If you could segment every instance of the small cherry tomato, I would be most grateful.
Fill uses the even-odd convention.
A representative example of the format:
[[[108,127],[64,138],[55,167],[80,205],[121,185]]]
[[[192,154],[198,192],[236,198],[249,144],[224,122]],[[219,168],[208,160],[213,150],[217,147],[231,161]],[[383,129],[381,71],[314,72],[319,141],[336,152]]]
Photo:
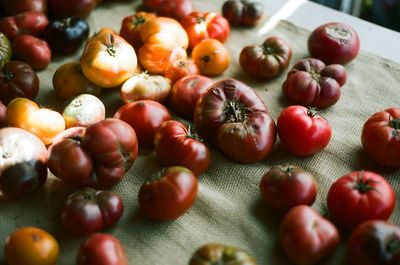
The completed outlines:
[[[100,121],[105,119],[105,107],[101,100],[94,96],[89,94],[82,94],[72,99],[64,109],[62,114],[66,124],[66,128],[74,127],[78,126],[87,127]]]
[[[223,4],[222,9],[223,16],[229,21],[230,25],[235,26],[255,26],[261,21],[264,16],[264,7],[262,3],[255,1],[232,0],[228,0]]]
[[[13,42],[13,54],[16,58],[21,60],[25,62],[31,66],[35,70],[40,70],[46,68],[50,64],[51,60],[51,50],[46,41],[30,35],[23,34],[15,38]]]
[[[199,71],[202,75],[212,76],[216,76],[221,74],[228,68],[230,61],[230,57],[228,49],[220,42],[215,39],[205,39],[197,44],[194,48],[192,52],[192,58],[197,66]]]
[[[166,78],[170,79],[172,85],[173,84],[177,82],[175,81],[177,81],[185,76],[199,74],[199,71],[196,64],[191,60],[177,60],[173,62],[166,68],[165,75]]]

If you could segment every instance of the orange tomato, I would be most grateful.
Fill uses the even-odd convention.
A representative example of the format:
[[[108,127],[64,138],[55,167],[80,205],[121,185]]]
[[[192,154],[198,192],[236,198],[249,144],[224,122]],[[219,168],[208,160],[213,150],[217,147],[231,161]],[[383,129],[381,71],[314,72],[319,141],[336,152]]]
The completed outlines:
[[[207,39],[202,41],[193,48],[192,54],[192,58],[199,69],[199,70],[202,75],[215,76],[222,74],[226,70],[229,65],[230,61],[230,57],[228,49],[219,41],[215,39]]]
[[[59,255],[59,246],[55,238],[47,232],[41,229],[33,227],[24,227],[13,232],[7,239],[5,245],[5,258],[8,265],[55,265]]]
[[[16,98],[10,102],[7,107],[7,119],[10,126],[14,127],[18,127],[26,130],[34,134],[40,138],[46,145],[52,143],[54,137],[59,133],[65,131],[65,122],[63,116],[59,113],[55,111],[48,109],[44,108],[40,108],[35,102],[25,98]]]
[[[173,84],[181,78],[185,76],[190,75],[199,74],[199,71],[196,64],[191,60],[177,60],[168,66],[165,72],[165,77],[171,80],[172,85]]]

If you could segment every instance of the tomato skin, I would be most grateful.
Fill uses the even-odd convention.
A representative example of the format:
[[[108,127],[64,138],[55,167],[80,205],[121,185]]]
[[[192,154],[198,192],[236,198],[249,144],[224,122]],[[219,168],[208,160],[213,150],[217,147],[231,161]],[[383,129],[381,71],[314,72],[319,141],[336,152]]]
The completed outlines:
[[[373,114],[365,123],[362,130],[361,139],[362,145],[364,150],[377,164],[388,167],[400,168],[400,162],[400,109],[395,107]]]
[[[66,124],[66,128],[74,127],[78,126],[87,127],[100,121],[105,119],[105,107],[101,100],[94,96],[89,94],[82,94],[72,99],[64,109],[62,114]]]
[[[331,186],[327,195],[328,208],[334,222],[340,226],[350,230],[361,223],[370,220],[387,220],[393,211],[395,206],[395,192],[388,182],[381,176],[373,172],[367,171],[358,171],[349,173],[336,180]]]
[[[5,246],[5,258],[8,265],[56,265],[59,254],[59,246],[55,238],[47,232],[41,229],[34,227],[24,227],[16,230],[7,238]]]
[[[47,1],[45,0],[21,0],[17,1],[11,0],[3,0],[4,13],[8,15],[14,15],[25,12],[30,11],[35,11],[40,12],[46,14],[47,12]]]
[[[303,205],[299,205],[291,209],[284,217],[281,223],[279,234],[279,240],[288,258],[296,265],[310,265],[315,264],[325,257],[329,255],[335,250],[339,243],[339,235],[338,231],[332,223],[323,217],[311,207]]]
[[[26,12],[20,13],[14,16],[6,17],[0,20],[0,32],[2,32],[12,41],[19,35],[23,34],[27,34],[35,36],[41,36],[49,22],[45,14],[37,11],[28,11]]]
[[[229,0],[223,3],[222,10],[223,16],[229,21],[230,25],[235,26],[255,26],[261,21],[264,16],[264,7],[262,3],[255,1],[230,0]]]
[[[173,62],[166,68],[165,75],[165,77],[171,80],[171,84],[173,84],[177,82],[177,81],[185,76],[199,74],[199,69],[198,69],[196,64],[191,60],[177,60]]]
[[[230,57],[228,49],[220,42],[215,39],[205,39],[198,43],[193,49],[192,54],[192,58],[199,70],[200,74],[210,76],[217,76],[222,74],[228,67],[230,63]]]
[[[392,224],[379,220],[373,220],[371,221],[364,222],[356,227],[351,234],[348,243],[348,256],[349,264],[353,265],[357,265],[361,264],[366,265],[392,265],[399,264],[400,260],[400,251],[399,247],[400,241],[400,228],[398,225]]]
[[[286,211],[295,206],[303,204],[304,205],[312,205],[316,198],[317,194],[318,185],[314,177],[309,173],[297,166],[274,166],[263,175],[260,184],[260,189],[263,200],[269,207],[279,211]]]
[[[128,259],[126,254],[124,248],[119,240],[110,234],[96,233],[87,238],[81,245],[78,252],[77,259],[77,265],[128,265]]]
[[[332,130],[328,122],[321,116],[303,106],[294,105],[286,108],[280,113],[277,122],[277,130],[282,143],[289,152],[299,156],[309,156],[321,150],[327,146],[331,138]]]
[[[193,204],[196,198],[198,190],[198,184],[197,179],[193,172],[186,168],[177,166],[165,168],[150,180],[149,180],[142,185],[139,192],[139,204],[144,213],[150,218],[154,220],[161,221],[172,220],[176,219],[185,213]]]
[[[30,35],[22,34],[15,38],[13,42],[13,54],[16,58],[25,62],[31,66],[35,70],[40,70],[46,68],[50,64],[51,60],[51,54],[52,56],[51,50],[46,41]]]
[[[99,1],[95,0],[48,0],[49,6],[50,12],[51,10],[52,15],[58,18],[63,18],[68,16],[72,16],[82,18],[89,16],[91,12],[95,9],[96,6]]]
[[[144,7],[145,6],[156,11],[159,16],[162,16],[171,17],[179,21],[191,13],[195,10],[195,6],[194,5],[193,0],[176,0],[172,1],[168,0],[143,0]]]
[[[7,108],[0,100],[0,128],[6,127],[8,123],[7,120],[7,116],[6,111],[7,113]]]

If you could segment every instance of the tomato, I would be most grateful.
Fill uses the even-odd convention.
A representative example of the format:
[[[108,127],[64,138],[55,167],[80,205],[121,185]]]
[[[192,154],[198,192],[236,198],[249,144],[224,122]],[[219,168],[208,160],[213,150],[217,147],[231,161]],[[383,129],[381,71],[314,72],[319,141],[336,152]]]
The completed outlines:
[[[55,111],[45,108],[41,108],[34,102],[28,99],[24,98],[15,98],[8,104],[7,109],[7,119],[10,126],[17,127],[24,129],[34,134],[40,138],[46,145],[52,143],[54,137],[59,133],[65,130],[65,122],[61,114]]]
[[[334,104],[339,100],[341,92],[341,87],[345,84],[347,76],[345,68],[339,64],[334,64],[326,66],[322,61],[312,58],[301,60],[294,64],[285,81],[282,86],[282,90],[287,99],[297,104],[322,108],[328,107]]]
[[[152,100],[161,102],[165,101],[169,94],[171,89],[171,85],[170,80],[162,76],[158,75],[149,75],[146,73],[139,74],[134,75],[126,81],[124,83],[121,87],[120,96],[123,102],[127,103],[136,101],[141,100]]]
[[[202,75],[212,76],[216,76],[221,74],[228,68],[230,61],[230,57],[228,49],[220,42],[215,39],[205,39],[199,43],[195,46],[192,52],[192,58],[197,66],[199,71]]]
[[[201,41],[205,39],[211,38],[216,39],[223,43],[226,41],[230,33],[230,29],[229,22],[223,17],[219,13],[207,12],[205,13],[196,11],[191,13],[182,20],[181,23],[183,27],[186,31],[189,37],[189,48],[191,49],[197,45]]]
[[[288,44],[282,39],[278,37],[269,37],[264,41],[262,45],[253,45],[244,47],[240,53],[239,60],[242,69],[249,74],[256,77],[266,79],[270,79],[278,75],[284,71],[288,66],[290,62],[292,54],[292,51]]]
[[[99,1],[97,0],[48,0],[50,10],[53,16],[58,18],[62,18],[66,17],[71,16],[82,18],[89,16],[91,12],[95,9],[96,6]]]
[[[135,130],[140,146],[147,147],[153,147],[154,135],[157,129],[163,122],[171,119],[171,116],[167,108],[161,104],[155,101],[149,100],[142,100],[126,104],[119,109],[117,111],[114,116],[115,118],[120,119],[126,122]]]
[[[83,242],[80,247],[78,252],[77,259],[77,265],[128,265],[128,259],[124,249],[120,241],[116,238],[109,234],[105,234],[97,233],[92,235]]]
[[[197,179],[193,172],[186,168],[177,166],[170,167],[165,168],[152,177],[151,179],[142,184],[139,193],[139,204],[141,209],[149,218],[160,221],[172,220],[176,219],[189,210],[196,198],[198,190],[198,184]]]
[[[338,231],[332,223],[320,215],[320,214],[310,207],[305,205],[300,205],[291,209],[284,217],[281,223],[279,233],[279,238],[282,248],[289,259],[296,265],[310,265],[318,263],[319,261],[328,256],[336,249],[339,243],[339,235]]]
[[[47,1],[45,0],[17,0],[19,1],[11,0],[3,0],[3,5],[5,14],[10,15],[14,15],[25,12],[30,11],[35,11],[40,12],[46,14],[47,12]]]
[[[192,0],[173,0],[175,1],[167,0],[143,0],[144,7],[145,6],[155,11],[161,16],[171,17],[176,19],[179,21],[191,13],[195,10],[194,4]]]
[[[171,63],[166,69],[165,73],[165,77],[171,80],[172,85],[173,84],[177,81],[185,76],[190,75],[199,74],[199,71],[196,64],[191,60],[187,60],[177,60]]]
[[[295,206],[303,204],[306,205],[312,205],[316,198],[318,185],[314,176],[297,166],[287,165],[289,166],[274,166],[265,173],[262,178],[260,184],[260,189],[263,200],[269,207],[279,211],[286,211]]]
[[[40,70],[46,68],[50,64],[51,60],[51,51],[46,41],[30,35],[22,34],[15,38],[13,42],[13,55],[18,59],[25,62],[31,66],[35,70]]]
[[[11,60],[12,52],[12,46],[6,35],[1,32],[0,33],[0,69],[7,63]]]
[[[328,145],[331,138],[332,130],[330,124],[323,117],[316,113],[316,111],[302,106],[294,105],[286,108],[280,113],[277,122],[277,130],[282,143],[289,152],[298,156],[309,156],[323,149]]]
[[[0,71],[0,87],[1,91],[0,98],[6,105],[13,99],[17,97],[25,97],[29,99],[34,99],[37,95],[39,91],[39,79],[37,75],[33,69],[27,64],[23,62],[19,61],[9,61]]]
[[[121,84],[129,78],[135,73],[137,66],[137,59],[136,54],[131,45],[126,42],[123,38],[118,35],[107,30],[103,30],[96,36],[87,41],[84,50],[80,59],[82,70],[85,76],[92,82],[98,86],[104,88],[110,88],[115,87]]]
[[[97,191],[90,188],[86,188],[76,191],[69,195],[61,213],[61,218],[63,226],[70,233],[77,235],[86,235],[113,226],[121,217],[123,213],[123,203],[121,197],[117,194],[111,191],[99,190]]]
[[[308,41],[308,49],[311,56],[322,61],[327,64],[345,64],[356,58],[359,52],[360,46],[359,38],[357,33],[351,26],[341,23],[334,22],[330,23],[324,24],[316,28],[310,35]]]
[[[232,246],[228,246],[223,244],[217,243],[208,243],[198,248],[194,254],[189,262],[189,265],[201,265],[224,264],[247,265],[256,265],[257,263],[255,259],[249,254],[245,251]]]
[[[207,77],[199,75],[189,75],[180,79],[173,85],[170,96],[170,103],[173,109],[180,115],[188,120],[192,120],[195,107],[197,101],[200,96],[208,87],[212,85],[213,80]]]
[[[264,7],[262,3],[255,1],[231,0],[229,0],[223,3],[222,10],[223,16],[229,21],[230,25],[237,26],[255,26],[261,21],[264,16]]]
[[[36,11],[29,11],[21,13],[13,16],[6,17],[0,20],[0,32],[4,33],[10,40],[14,40],[17,36],[23,34],[27,34],[35,36],[41,36],[49,22],[46,15],[40,12]]]
[[[0,128],[5,127],[6,127],[8,123],[7,120],[7,113],[6,115],[7,108],[0,100]]]
[[[23,227],[14,231],[7,239],[5,245],[5,259],[8,265],[56,265],[60,250],[59,246],[55,238],[47,232],[41,229],[34,227]]]
[[[226,79],[217,82],[212,85],[202,94],[197,102],[194,115],[194,125],[196,130],[202,138],[212,141],[225,155],[234,160],[243,163],[250,163],[262,160],[270,153],[274,146],[276,139],[276,127],[274,121],[269,115],[267,108],[262,100],[255,91],[243,83],[233,79]]]
[[[340,226],[350,230],[362,222],[370,220],[387,220],[393,211],[395,204],[395,192],[388,182],[381,175],[368,171],[357,171],[346,174],[334,182],[330,188],[327,196],[328,208],[334,222]]]
[[[49,170],[57,177],[73,185],[83,187],[92,187],[98,189],[105,189],[114,186],[120,182],[137,157],[138,151],[137,138],[134,130],[126,123],[117,119],[108,118],[90,126],[85,130],[71,128],[72,132],[56,142],[49,147],[48,163]]]
[[[365,152],[377,163],[384,166],[397,168],[400,167],[400,109],[392,107],[374,114],[365,122],[362,130],[361,139],[362,145]]]
[[[46,164],[47,154],[47,149],[41,140],[36,136],[30,133],[25,130],[13,127],[8,127],[0,129],[0,200],[16,200],[34,191],[43,186],[47,178],[47,168]]]
[[[89,81],[83,73],[79,62],[71,62],[62,65],[55,71],[52,80],[53,87],[57,96],[58,96],[65,100],[82,94],[92,94],[96,96],[100,96],[101,88]]]
[[[189,128],[180,122],[171,120],[163,122],[154,135],[154,147],[157,158],[160,163],[165,166],[182,166],[189,169],[198,176],[202,174],[209,167],[211,160],[211,154],[208,148],[196,134]]]
[[[348,256],[349,264],[353,265],[357,265],[361,264],[366,265],[390,265],[399,264],[400,260],[400,227],[397,225],[378,220],[364,222],[357,226],[352,232],[348,242]]]
[[[71,100],[65,108],[62,114],[66,124],[67,128],[79,126],[87,127],[100,121],[105,119],[105,107],[101,100],[94,96],[89,94],[81,94]]]

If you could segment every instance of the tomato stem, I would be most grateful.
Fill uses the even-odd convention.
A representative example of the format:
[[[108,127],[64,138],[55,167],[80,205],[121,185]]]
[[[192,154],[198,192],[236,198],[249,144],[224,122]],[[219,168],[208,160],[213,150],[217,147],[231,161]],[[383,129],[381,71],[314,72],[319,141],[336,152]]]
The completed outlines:
[[[61,27],[63,28],[70,27],[71,25],[72,17],[66,17],[68,18],[64,18],[61,22]]]
[[[363,177],[363,171],[360,171],[359,176],[358,174],[358,179],[354,186],[354,189],[358,190],[361,194],[364,194],[371,190],[376,190],[375,188],[370,185],[370,183],[374,183],[376,181],[370,180],[364,180]]]
[[[290,175],[292,172],[293,174],[294,169],[294,166],[290,165],[287,165],[284,169],[284,171]]]
[[[235,123],[238,122],[242,122],[246,120],[247,119],[249,110],[239,101],[235,99],[235,100],[226,101],[224,105],[223,113],[225,122]]]
[[[400,130],[400,118],[396,118],[394,119],[390,119],[389,123],[390,127],[394,128],[396,130]]]
[[[7,71],[4,72],[5,76],[5,81],[8,82],[12,81],[12,80],[14,77],[15,76],[14,73]]]
[[[276,52],[275,51],[272,47],[268,46],[264,46],[264,54],[268,55],[272,55]]]
[[[189,138],[197,140],[201,142],[203,142],[203,141],[194,130],[192,126],[190,124],[188,127],[186,136]]]
[[[107,49],[107,53],[108,51],[109,55],[114,57],[116,53],[114,42],[115,42],[113,34],[109,34],[109,44],[105,44],[105,45]]]
[[[310,117],[315,117],[317,114],[317,109],[314,107],[307,107],[307,115]]]
[[[400,238],[394,234],[387,240],[387,242],[385,248],[388,252],[392,253],[396,253],[400,252]]]
[[[205,18],[203,17],[198,17],[199,18],[196,18],[195,22],[197,23],[195,24],[200,24],[205,22]]]
[[[94,195],[91,193],[87,192],[86,191],[83,195],[84,200],[91,201],[95,200],[94,199]]]
[[[137,26],[145,23],[146,21],[146,19],[144,17],[139,15],[140,16],[137,16],[133,17],[132,22],[135,26]]]

